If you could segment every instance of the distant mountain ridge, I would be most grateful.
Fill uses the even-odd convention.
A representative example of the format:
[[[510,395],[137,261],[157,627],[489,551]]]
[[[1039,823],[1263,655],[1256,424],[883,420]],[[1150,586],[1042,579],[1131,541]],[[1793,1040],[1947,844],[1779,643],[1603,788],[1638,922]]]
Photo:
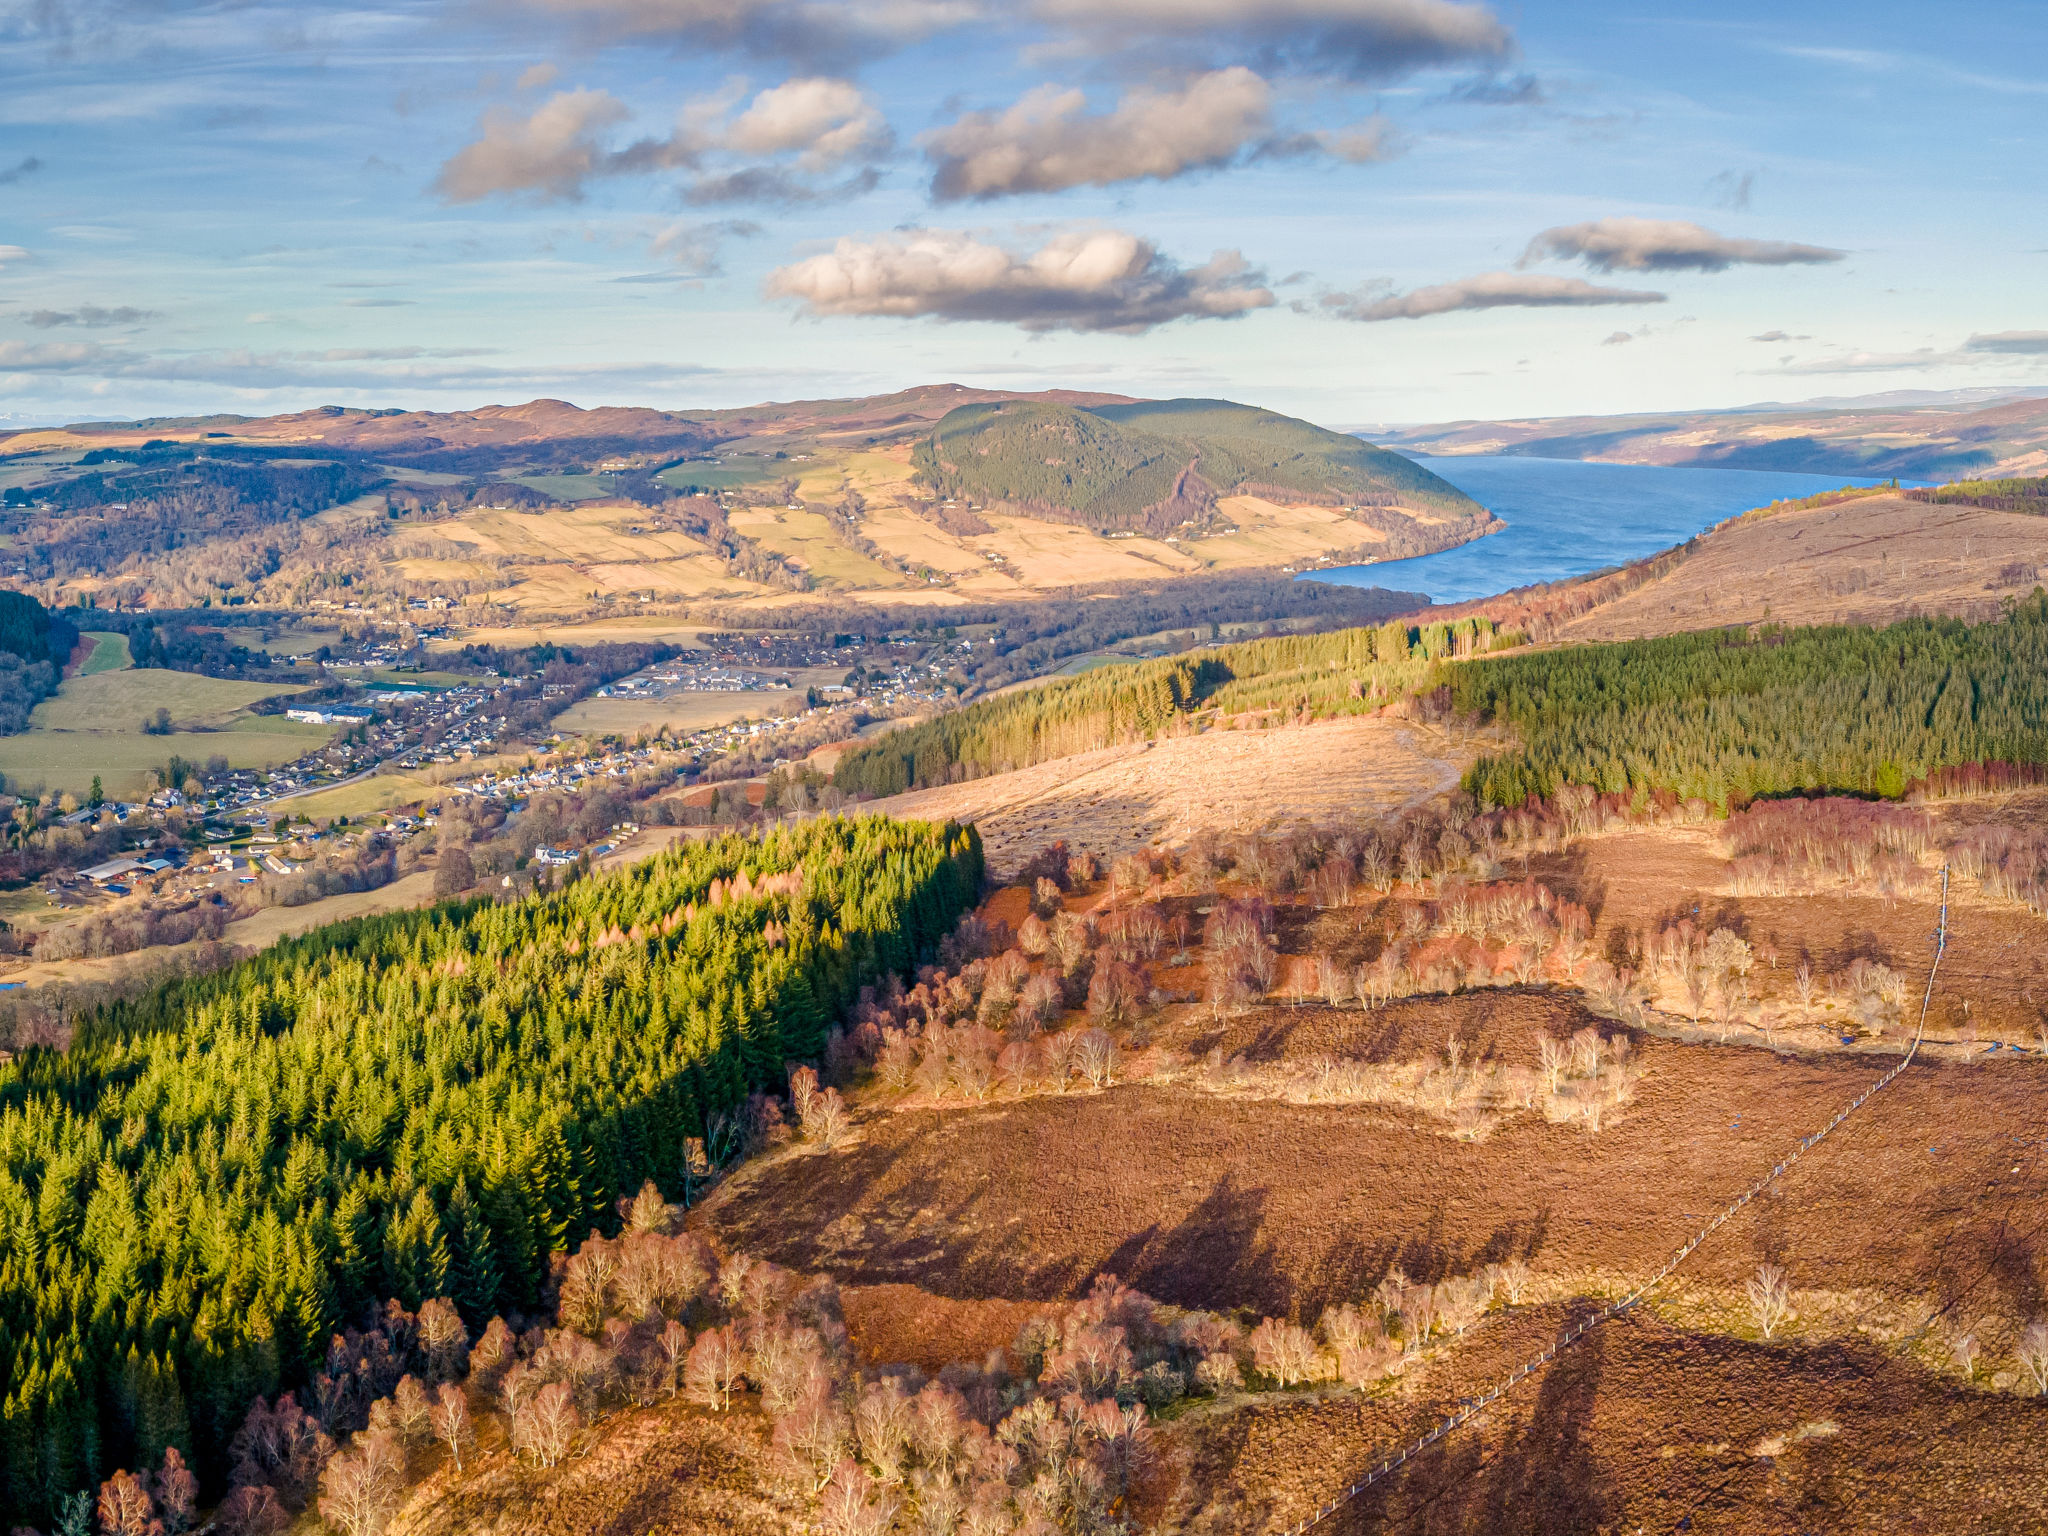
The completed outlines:
[[[705,453],[728,443],[762,440],[764,449],[821,438],[892,443],[920,432],[960,405],[986,401],[1029,400],[1073,407],[1131,403],[1129,395],[1069,390],[1026,392],[983,389],[949,383],[922,386],[877,396],[767,403],[731,409],[683,412],[617,405],[585,409],[555,398],[450,412],[328,406],[263,418],[229,415],[76,423],[64,428],[29,428],[0,435],[0,453],[11,437],[66,435],[89,441],[128,438],[218,438],[240,443],[301,444],[411,468],[476,474],[515,468],[542,470],[617,456],[656,457]]]
[[[1736,411],[1466,421],[1374,431],[1375,440],[1433,456],[1494,454],[1635,464],[1756,469],[1941,481],[1958,478],[2038,475],[2048,470],[2048,399],[2015,391],[1993,400],[1908,403],[1875,397],[1863,403],[1758,406]]]
[[[1167,537],[1182,529],[1202,530],[1217,517],[1218,500],[1234,495],[1361,510],[1374,525],[1399,508],[1456,520],[1487,516],[1477,503],[1414,461],[1357,439],[1267,410],[1222,400],[1182,399],[1090,405],[1014,400],[966,404],[948,413],[914,446],[912,464],[934,495],[1078,523],[1099,531]]]

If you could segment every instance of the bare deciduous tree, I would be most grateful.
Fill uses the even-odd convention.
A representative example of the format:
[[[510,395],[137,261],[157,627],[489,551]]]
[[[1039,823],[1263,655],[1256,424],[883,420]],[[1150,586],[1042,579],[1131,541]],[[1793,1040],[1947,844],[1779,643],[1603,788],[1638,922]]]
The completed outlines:
[[[806,1064],[794,1068],[789,1075],[789,1094],[791,1107],[800,1124],[808,1124],[811,1107],[819,1092],[819,1080],[815,1069]]]
[[[846,1459],[834,1470],[821,1495],[819,1507],[819,1527],[824,1536],[882,1536],[891,1528],[901,1507],[901,1500],[882,1487],[852,1459]]]
[[[1778,1326],[1790,1315],[1790,1301],[1788,1281],[1783,1268],[1767,1263],[1759,1266],[1754,1277],[1746,1283],[1746,1292],[1752,1315],[1764,1338],[1769,1341]]]
[[[1334,1009],[1350,997],[1350,976],[1345,967],[1332,955],[1326,952],[1317,955],[1315,964],[1318,990],[1328,1004]]]
[[[548,1468],[558,1465],[570,1455],[583,1420],[575,1404],[573,1390],[567,1382],[555,1382],[542,1387],[512,1419],[511,1436],[515,1454],[530,1453],[539,1467]]]
[[[1974,1379],[1981,1346],[1976,1330],[1957,1321],[1947,1325],[1944,1331],[1944,1341],[1954,1362],[1966,1380]]]
[[[1495,1266],[1494,1278],[1499,1289],[1505,1292],[1511,1305],[1520,1305],[1531,1279],[1530,1266],[1524,1261],[1518,1258],[1509,1260]]]
[[[1114,1042],[1107,1032],[1099,1029],[1092,1029],[1082,1034],[1077,1043],[1076,1057],[1079,1069],[1093,1087],[1100,1089],[1113,1084],[1118,1055]]]
[[[1249,1340],[1255,1364],[1260,1373],[1287,1387],[1306,1381],[1328,1379],[1334,1369],[1334,1361],[1325,1358],[1318,1349],[1313,1338],[1305,1329],[1278,1319],[1267,1319],[1254,1329]]]
[[[439,1388],[431,1410],[432,1429],[436,1438],[447,1445],[455,1470],[461,1472],[465,1450],[473,1448],[475,1439],[473,1426],[466,1395],[459,1385],[444,1382]]]
[[[713,1328],[701,1333],[688,1354],[685,1372],[685,1392],[693,1402],[721,1411],[730,1407],[732,1395],[744,1372],[744,1352],[731,1328]]]
[[[318,1511],[322,1518],[346,1536],[379,1536],[399,1505],[403,1489],[404,1456],[395,1441],[388,1435],[368,1433],[358,1436],[354,1448],[335,1455],[322,1475]]]
[[[2015,1358],[2035,1386],[2037,1395],[2048,1395],[2048,1322],[2035,1321],[2022,1330],[2015,1352]]]
[[[429,1383],[434,1384],[458,1378],[463,1372],[469,1347],[469,1337],[466,1326],[453,1304],[445,1299],[435,1298],[422,1302],[417,1319],[419,1344],[427,1357]]]
[[[97,1503],[97,1512],[100,1528],[108,1536],[146,1536],[156,1514],[154,1504],[146,1485],[146,1479],[121,1470],[101,1485]]]
[[[853,1422],[862,1455],[880,1474],[884,1481],[893,1483],[901,1479],[911,1432],[911,1401],[897,1378],[891,1377],[869,1384],[863,1391],[855,1407]]]

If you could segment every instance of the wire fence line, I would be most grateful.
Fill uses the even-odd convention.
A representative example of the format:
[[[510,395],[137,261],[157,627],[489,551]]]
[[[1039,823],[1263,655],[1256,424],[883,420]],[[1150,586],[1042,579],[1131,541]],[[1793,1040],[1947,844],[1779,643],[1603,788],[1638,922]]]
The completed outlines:
[[[1463,1400],[1459,1408],[1424,1434],[1376,1464],[1358,1480],[1286,1531],[1283,1536],[1300,1536],[1331,1517],[1376,1484],[1467,1423],[1597,1327],[1635,1308],[1718,1230],[1785,1174],[1800,1157],[1828,1136],[1865,1103],[1896,1080],[1914,1060],[1922,1040],[1935,983],[1947,945],[1949,869],[1945,863],[1941,872],[1941,902],[1934,952],[1914,1034],[1905,1053],[1893,1066],[1837,1113],[1825,1126],[1804,1139],[1783,1159],[1692,1235],[1659,1270],[1628,1294],[1585,1317],[1558,1336],[1547,1348],[1498,1380],[1483,1395]]]

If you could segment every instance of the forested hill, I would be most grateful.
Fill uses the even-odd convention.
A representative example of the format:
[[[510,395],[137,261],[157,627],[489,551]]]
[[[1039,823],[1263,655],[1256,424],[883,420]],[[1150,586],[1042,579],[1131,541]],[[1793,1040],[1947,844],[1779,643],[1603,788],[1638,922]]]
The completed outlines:
[[[517,904],[468,903],[335,925],[207,978],[177,982],[83,1021],[70,1051],[28,1050],[0,1075],[0,1501],[9,1524],[35,1520],[119,1467],[153,1465],[175,1443],[218,1495],[228,1471],[230,1439],[253,1398],[287,1389],[347,1390],[349,1363],[329,1356],[329,1340],[368,1306],[452,1297],[475,1332],[497,1311],[538,1307],[552,1255],[618,1223],[617,1202],[649,1178],[679,1196],[690,1139],[819,1048],[861,986],[927,956],[979,894],[982,850],[972,828],[831,818],[758,839],[727,836]]]
[[[1209,725],[1225,716],[1266,713],[1291,718],[1369,712],[1407,693],[1434,687],[1444,661],[1519,644],[1521,636],[1500,632],[1489,618],[1468,618],[1412,626],[1401,620],[1321,634],[1272,637],[1125,665],[1108,666],[1032,688],[999,694],[886,735],[841,757],[832,782],[844,792],[886,795],[1007,771],[1077,753]]]
[[[1201,532],[1219,497],[1242,493],[1279,501],[1375,510],[1405,507],[1460,521],[1488,517],[1476,503],[1429,471],[1398,455],[1310,423],[1227,401],[1188,399],[1077,408],[1053,403],[1009,401],[967,405],[948,413],[913,451],[913,464],[934,494],[1074,521],[1103,532],[1126,531],[1165,536],[1185,527]]]
[[[1974,762],[2048,766],[2048,595],[2039,588],[2005,618],[1973,626],[1955,619],[1914,619],[1880,629],[1856,626],[1714,631],[1619,643],[1565,647],[1455,669],[1450,679],[1454,705],[1510,727],[1521,740],[1519,751],[1481,760],[1467,776],[1467,786],[1485,805],[1510,806],[1571,784],[1622,795],[1669,794],[1726,809],[1773,796],[1827,792],[1897,798],[1917,782]]]
[[[2048,769],[2048,593],[2039,589],[2002,619],[1975,625],[1952,619],[1915,619],[1887,627],[1738,628],[1635,641],[1518,650],[1521,638],[1482,616],[1261,640],[1090,673],[996,696],[880,738],[840,758],[833,780],[843,791],[887,795],[999,772],[1115,744],[1208,727],[1228,716],[1304,719],[1375,710],[1408,696],[1507,728],[1515,749],[1478,760],[1464,785],[1487,807],[1515,806],[1573,785],[1619,795],[1697,800],[1724,811],[1767,797],[1825,792],[1894,799],[1949,770],[1990,762]]]
[[[63,667],[78,639],[73,625],[49,612],[38,600],[26,594],[0,588],[0,735],[26,730],[33,706],[55,691],[61,681]]]

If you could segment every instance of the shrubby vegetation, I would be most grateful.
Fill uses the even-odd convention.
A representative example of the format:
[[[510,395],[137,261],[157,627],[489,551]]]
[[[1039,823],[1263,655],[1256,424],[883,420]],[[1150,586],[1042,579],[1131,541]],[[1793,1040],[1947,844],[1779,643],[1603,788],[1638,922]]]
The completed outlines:
[[[1950,619],[1915,619],[1877,630],[1852,626],[1712,632],[1533,653],[1451,671],[1451,700],[1456,707],[1512,727],[1523,740],[1519,752],[1481,759],[1466,776],[1466,787],[1488,805],[1513,805],[1571,784],[1640,796],[1663,791],[1723,808],[1790,792],[1834,791],[1898,798],[1912,782],[1948,766],[1987,761],[2048,763],[2048,595],[2038,591],[2001,620],[1974,626]]]
[[[884,795],[1015,768],[1186,727],[1198,710],[1223,716],[1272,711],[1293,718],[1364,712],[1433,684],[1441,661],[1515,643],[1484,618],[1414,626],[1401,622],[1324,634],[1276,637],[1091,672],[982,701],[888,736],[841,759],[833,783],[844,792]]]
[[[456,905],[335,925],[215,975],[175,982],[82,1019],[69,1052],[30,1050],[0,1070],[0,1341],[7,1374],[0,1409],[0,1486],[10,1510],[32,1514],[117,1465],[151,1464],[174,1442],[212,1484],[228,1470],[230,1440],[250,1399],[314,1380],[338,1325],[387,1296],[409,1308],[448,1294],[471,1324],[539,1302],[551,1258],[592,1226],[613,1228],[616,1201],[649,1177],[679,1183],[709,1122],[825,1042],[826,1024],[862,985],[907,966],[948,932],[981,884],[981,850],[972,829],[833,818],[767,837],[699,843],[545,899]]]

